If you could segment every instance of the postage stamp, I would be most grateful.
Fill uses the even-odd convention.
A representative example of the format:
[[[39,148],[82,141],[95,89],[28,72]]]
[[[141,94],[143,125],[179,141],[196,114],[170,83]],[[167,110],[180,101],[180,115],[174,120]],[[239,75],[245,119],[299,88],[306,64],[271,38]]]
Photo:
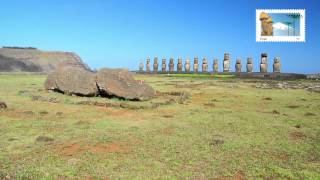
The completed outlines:
[[[256,9],[256,41],[259,42],[305,42],[305,9]]]

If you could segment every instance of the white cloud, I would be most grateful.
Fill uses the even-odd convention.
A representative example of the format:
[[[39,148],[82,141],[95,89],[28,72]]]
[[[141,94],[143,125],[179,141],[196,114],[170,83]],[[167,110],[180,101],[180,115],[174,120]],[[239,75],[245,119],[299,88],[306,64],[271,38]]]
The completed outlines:
[[[273,25],[274,30],[283,30],[281,31],[285,30],[288,30],[288,27],[291,31],[293,28],[287,25],[280,22],[278,22],[274,24]]]

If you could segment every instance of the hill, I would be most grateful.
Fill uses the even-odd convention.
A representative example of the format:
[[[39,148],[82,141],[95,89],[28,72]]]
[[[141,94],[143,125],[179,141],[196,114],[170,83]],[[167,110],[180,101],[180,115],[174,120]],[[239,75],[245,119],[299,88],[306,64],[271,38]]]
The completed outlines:
[[[0,72],[34,72],[49,73],[56,69],[60,65],[68,64],[71,65],[84,67],[84,68],[89,70],[89,68],[81,59],[77,54],[71,52],[51,51],[42,51],[35,48],[8,47],[3,47],[5,48],[0,48]]]

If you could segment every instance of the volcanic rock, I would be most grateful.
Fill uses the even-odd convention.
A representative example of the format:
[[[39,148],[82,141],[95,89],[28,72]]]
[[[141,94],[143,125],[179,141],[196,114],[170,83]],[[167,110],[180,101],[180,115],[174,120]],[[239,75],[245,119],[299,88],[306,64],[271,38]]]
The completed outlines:
[[[127,70],[123,69],[111,69],[106,68],[99,70],[97,74],[97,84],[99,88],[100,94],[100,95],[109,96],[114,96],[130,100],[147,100],[151,98],[155,95],[155,92],[153,88],[146,84],[140,83],[134,79],[132,74]]]
[[[48,77],[45,83],[45,88],[48,90],[52,90],[62,92],[66,94],[72,94],[84,96],[96,96],[98,93],[98,88],[96,84],[96,74],[83,68],[70,66],[65,66],[67,67],[61,67],[54,72],[48,75]]]

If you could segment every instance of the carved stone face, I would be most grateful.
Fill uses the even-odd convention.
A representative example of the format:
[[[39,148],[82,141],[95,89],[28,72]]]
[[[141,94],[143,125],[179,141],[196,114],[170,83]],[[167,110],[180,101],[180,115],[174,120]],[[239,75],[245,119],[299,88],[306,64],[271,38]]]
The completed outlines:
[[[267,64],[267,57],[262,57],[261,60],[262,65],[263,64]]]
[[[224,72],[229,72],[230,68],[230,61],[226,60],[228,61],[223,61],[223,66]]]

